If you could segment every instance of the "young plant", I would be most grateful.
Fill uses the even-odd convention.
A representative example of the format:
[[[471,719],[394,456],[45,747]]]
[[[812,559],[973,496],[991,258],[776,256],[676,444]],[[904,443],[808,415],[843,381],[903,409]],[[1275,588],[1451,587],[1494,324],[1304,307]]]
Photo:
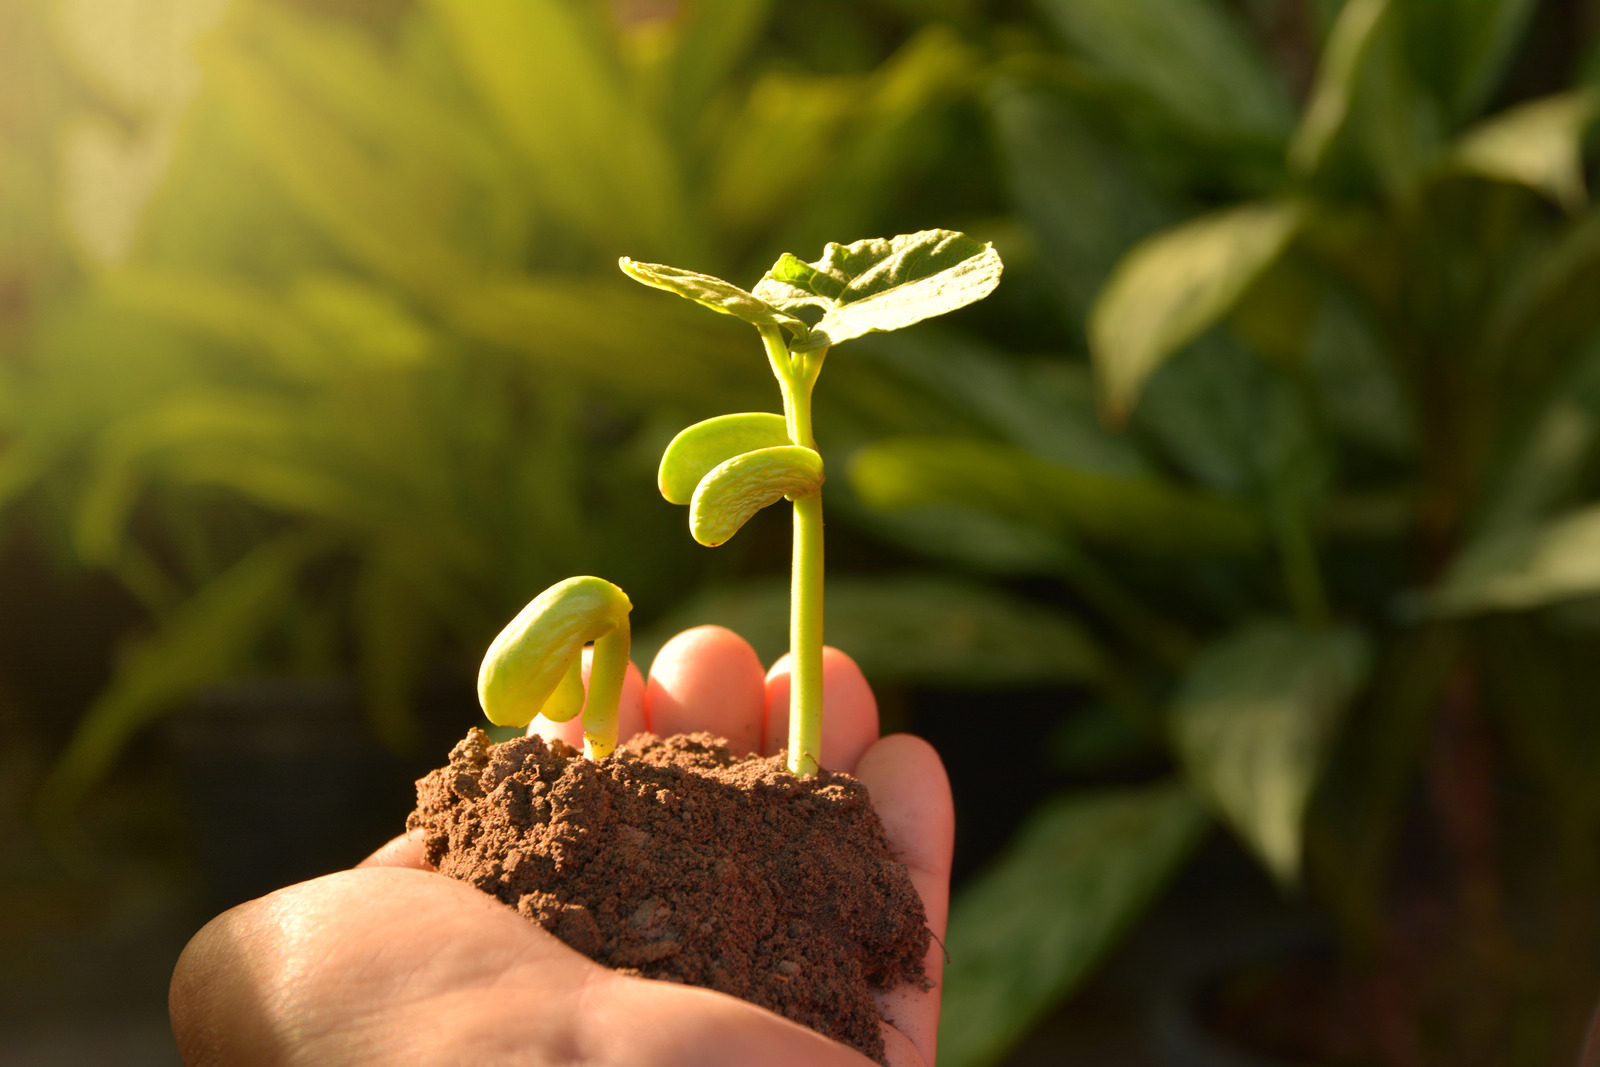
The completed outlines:
[[[668,502],[690,505],[690,531],[699,543],[712,548],[726,541],[756,512],[784,497],[793,503],[790,644],[793,664],[788,767],[796,776],[816,775],[821,734],[823,615],[823,526],[821,500],[824,466],[813,435],[811,397],[826,354],[831,346],[870,332],[895,330],[980,300],[997,286],[1003,265],[993,247],[952,231],[932,230],[897,237],[827,245],[820,260],[809,264],[786,252],[750,292],[706,274],[622,258],[618,265],[631,277],[756,326],[782,396],[783,414],[747,413],[717,417],[686,428],[666,448],[659,471],[659,488]]]
[[[555,722],[566,722],[581,712],[586,756],[597,761],[611,754],[616,748],[618,708],[630,650],[629,614],[632,604],[620,588],[601,578],[587,576],[570,578],[553,585],[528,604],[495,638],[482,661],[478,681],[479,700],[488,720],[500,726],[525,726],[539,713]],[[592,641],[594,645],[587,699],[581,675],[583,648]]]

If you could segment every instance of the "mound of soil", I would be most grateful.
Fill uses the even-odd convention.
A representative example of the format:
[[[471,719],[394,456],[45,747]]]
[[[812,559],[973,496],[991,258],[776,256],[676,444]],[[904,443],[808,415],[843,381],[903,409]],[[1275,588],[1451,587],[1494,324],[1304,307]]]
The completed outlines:
[[[789,774],[781,756],[734,758],[724,743],[708,734],[637,737],[597,764],[562,742],[529,737],[496,744],[475,728],[450,753],[450,763],[418,781],[418,805],[407,826],[425,830],[427,859],[441,871],[493,895],[591,959],[624,972],[716,989],[770,1009],[884,1062],[884,1048],[873,991],[927,981],[921,964],[930,942],[924,909],[903,865],[894,860],[865,787],[848,775],[827,772],[808,780]]]

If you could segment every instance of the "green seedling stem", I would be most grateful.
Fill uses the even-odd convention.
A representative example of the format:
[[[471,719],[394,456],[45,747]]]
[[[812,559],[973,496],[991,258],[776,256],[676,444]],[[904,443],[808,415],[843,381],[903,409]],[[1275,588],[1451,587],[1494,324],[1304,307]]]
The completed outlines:
[[[894,330],[982,299],[998,284],[1002,265],[992,247],[951,231],[933,230],[899,237],[827,245],[819,262],[805,263],[786,253],[749,292],[715,277],[665,265],[619,260],[621,269],[637,281],[678,295],[756,326],[782,397],[783,418],[765,412],[712,418],[683,430],[668,447],[661,462],[658,485],[667,501],[690,506],[690,530],[698,542],[713,547],[726,541],[757,511],[783,498],[793,503],[790,640],[792,661],[788,768],[798,776],[817,775],[822,732],[822,670],[824,570],[821,488],[825,475],[812,428],[812,392],[830,347],[869,332]],[[800,310],[822,313],[813,325],[797,315]]]
[[[800,777],[818,773],[821,740],[824,555],[821,486],[793,500],[793,533],[790,617],[791,675],[789,741],[789,770]],[[815,450],[810,398],[828,348],[791,356],[779,327],[762,325],[759,330],[782,394],[786,428],[791,444]]]

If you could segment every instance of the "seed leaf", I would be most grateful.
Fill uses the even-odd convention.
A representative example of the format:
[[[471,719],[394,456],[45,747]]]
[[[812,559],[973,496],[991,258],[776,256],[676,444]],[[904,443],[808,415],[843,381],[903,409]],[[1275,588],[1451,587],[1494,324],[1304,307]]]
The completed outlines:
[[[727,541],[758,511],[784,497],[796,498],[817,491],[824,479],[822,457],[812,449],[794,444],[754,450],[732,458],[713,469],[701,480],[690,502],[690,530],[696,541],[708,547],[714,547]]]
[[[623,272],[641,283],[667,291],[694,301],[721,313],[730,315],[756,326],[781,326],[789,330],[795,338],[804,338],[810,329],[803,321],[784,310],[779,309],[753,294],[719,278],[665,265],[638,262],[622,256],[618,263]]]
[[[790,444],[784,417],[769,413],[742,413],[717,417],[697,423],[680,432],[665,449],[658,473],[658,484],[663,497],[672,504],[689,504],[699,483],[711,470],[730,459],[747,452]]]
[[[573,663],[580,658],[583,646],[625,625],[632,605],[620,588],[598,577],[573,577],[550,587],[528,604],[494,639],[481,665],[477,686],[481,705],[490,722],[504,726],[524,726],[543,710],[571,718],[582,706],[581,698],[573,705],[570,677]]]
[[[786,253],[755,287],[754,296],[788,313],[807,307],[823,311],[822,319],[792,347],[797,352],[821,349],[873,331],[890,331],[958,309],[989,294],[998,284],[1003,264],[992,246],[952,231],[930,230],[888,239],[867,239],[847,245],[828,243],[820,260],[809,265]]]

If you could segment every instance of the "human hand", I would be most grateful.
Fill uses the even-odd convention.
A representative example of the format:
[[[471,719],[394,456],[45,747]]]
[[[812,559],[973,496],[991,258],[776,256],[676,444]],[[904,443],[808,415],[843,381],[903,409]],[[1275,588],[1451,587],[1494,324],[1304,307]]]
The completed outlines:
[[[178,962],[169,996],[174,1032],[189,1067],[205,1065],[484,1064],[625,1064],[643,1067],[747,1065],[842,1067],[870,1062],[856,1052],[758,1007],[713,991],[622,975],[595,963],[480,891],[428,871],[417,834],[394,839],[357,868],[285,888],[218,916],[194,937]],[[876,703],[860,671],[847,656],[828,648],[824,658],[823,766],[852,772],[868,787],[896,855],[908,866],[937,939],[944,934],[953,821],[948,781],[932,747],[906,734],[879,739]],[[703,626],[674,637],[657,657],[647,686],[631,666],[619,716],[619,735],[705,730],[727,737],[735,751],[775,752],[787,739],[788,658],[765,676],[749,645],[727,630]],[[935,944],[925,961],[933,989],[904,988],[881,995],[888,1060],[895,1067],[933,1064],[943,951]],[[535,720],[529,731],[574,742],[582,726]]]

